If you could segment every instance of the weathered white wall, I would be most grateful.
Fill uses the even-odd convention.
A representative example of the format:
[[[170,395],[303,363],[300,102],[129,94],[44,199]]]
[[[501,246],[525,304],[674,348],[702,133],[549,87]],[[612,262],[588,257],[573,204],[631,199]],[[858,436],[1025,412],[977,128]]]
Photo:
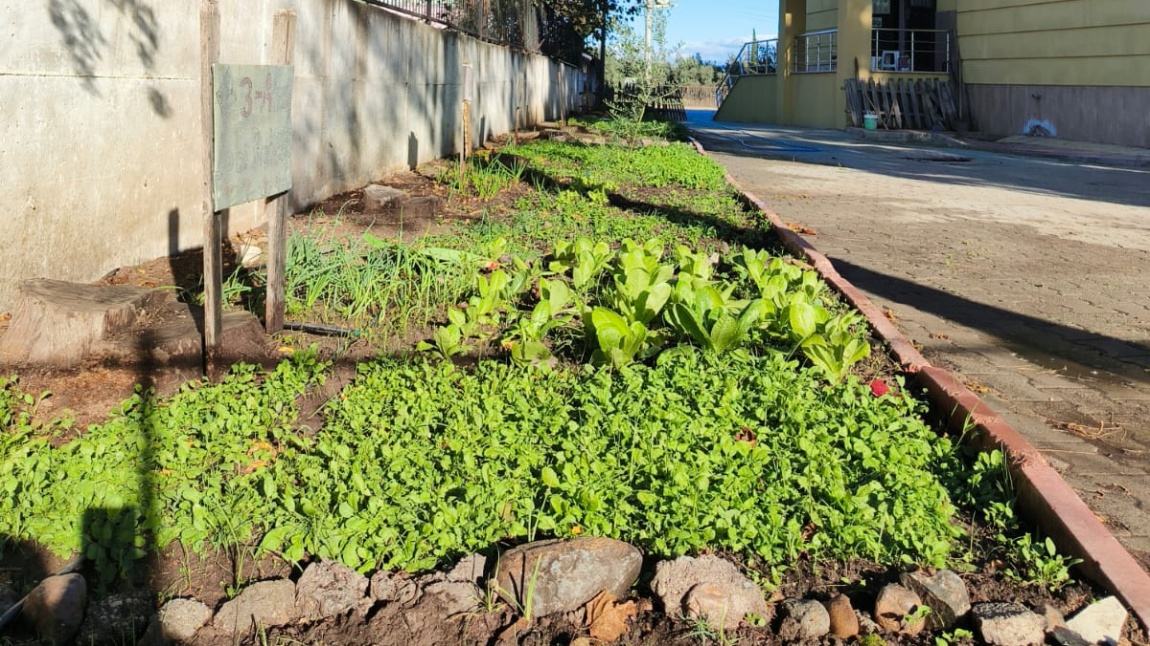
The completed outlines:
[[[17,281],[31,276],[90,281],[117,267],[200,245],[203,219],[200,210],[199,1],[143,0],[0,0],[0,125],[0,200],[9,210],[0,221],[0,312],[12,308]],[[477,86],[472,109],[474,143],[511,130],[518,109],[521,126],[559,116],[564,99],[571,110],[579,104],[583,77],[573,68],[455,34],[349,0],[219,0],[222,30],[221,63],[271,63],[273,18],[278,9],[297,12],[293,108],[293,203],[297,208],[365,184],[389,172],[457,152],[461,144],[460,100],[463,62],[473,63]],[[262,209],[249,205],[231,209],[227,221],[232,232],[261,225]]]

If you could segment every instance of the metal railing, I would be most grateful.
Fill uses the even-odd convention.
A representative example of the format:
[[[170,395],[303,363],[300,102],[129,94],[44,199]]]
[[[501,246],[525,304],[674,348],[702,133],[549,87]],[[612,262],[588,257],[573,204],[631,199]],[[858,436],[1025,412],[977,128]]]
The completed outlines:
[[[778,56],[777,39],[756,40],[745,43],[728,66],[724,79],[715,90],[716,106],[721,105],[729,93],[735,82],[740,76],[751,75],[772,75],[777,73]]]
[[[437,22],[445,25],[449,23],[456,5],[453,0],[369,0],[370,4],[382,6],[433,22]]]
[[[951,68],[952,36],[950,31],[930,29],[893,29],[877,28],[872,30],[871,61],[871,71],[914,72],[943,73],[949,72]]]
[[[793,45],[791,70],[795,73],[812,73],[831,72],[837,70],[837,28],[806,33],[796,37]]]
[[[465,33],[487,41],[536,52],[540,50],[540,24],[545,21],[540,8],[530,0],[364,0],[368,3],[403,13]]]

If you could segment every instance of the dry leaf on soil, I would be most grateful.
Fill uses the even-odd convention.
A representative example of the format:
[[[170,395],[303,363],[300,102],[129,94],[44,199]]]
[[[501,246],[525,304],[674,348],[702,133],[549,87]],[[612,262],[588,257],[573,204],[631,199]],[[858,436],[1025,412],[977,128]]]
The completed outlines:
[[[787,222],[786,224],[789,229],[801,235],[817,236],[818,234],[816,230],[798,223],[792,222]]]
[[[586,614],[590,635],[593,639],[608,642],[615,642],[628,632],[627,620],[637,613],[637,604],[633,601],[617,603],[614,595],[604,590],[586,605]]]

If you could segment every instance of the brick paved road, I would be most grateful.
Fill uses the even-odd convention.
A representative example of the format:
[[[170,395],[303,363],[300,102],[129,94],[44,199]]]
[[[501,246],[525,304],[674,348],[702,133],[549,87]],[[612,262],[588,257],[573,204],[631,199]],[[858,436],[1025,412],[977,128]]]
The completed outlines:
[[[840,272],[881,306],[932,363],[951,369],[1038,448],[1144,565],[1150,562],[1150,337],[1150,170],[1108,168],[996,153],[863,142],[841,132],[716,123],[694,119],[689,124],[698,139],[744,188],[767,202],[785,221],[813,229],[808,238],[833,261]]]

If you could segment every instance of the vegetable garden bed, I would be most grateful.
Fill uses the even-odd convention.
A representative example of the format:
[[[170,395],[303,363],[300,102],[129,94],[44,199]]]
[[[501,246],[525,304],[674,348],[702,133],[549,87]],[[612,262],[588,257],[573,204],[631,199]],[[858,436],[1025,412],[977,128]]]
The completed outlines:
[[[163,397],[143,388],[102,421],[75,432],[66,420],[44,420],[13,378],[0,385],[0,537],[59,555],[84,553],[90,577],[108,591],[149,584],[161,596],[229,597],[258,577],[251,565],[329,559],[361,572],[430,570],[477,551],[491,554],[535,539],[605,536],[636,544],[649,559],[711,552],[726,555],[768,591],[822,595],[838,590],[873,600],[875,585],[913,567],[952,568],[988,590],[1009,586],[1015,599],[1075,611],[1090,598],[1087,587],[1069,581],[1071,562],[1018,524],[1000,453],[969,454],[938,429],[864,324],[803,262],[782,254],[767,225],[727,186],[722,169],[681,142],[641,147],[583,142],[586,128],[478,154],[465,167],[443,162],[402,181],[408,190],[444,197],[446,213],[406,222],[402,213],[369,210],[358,193],[330,200],[316,213],[295,219],[288,254],[288,321],[340,329],[338,338],[288,332],[277,343],[284,360],[270,370],[238,365],[220,383],[192,382]],[[683,618],[651,608],[630,634],[633,639],[700,639]],[[552,620],[521,631],[524,643],[568,643],[579,628]],[[238,304],[258,296],[260,275],[237,271],[228,285]],[[752,641],[778,639],[763,625],[739,633]],[[204,582],[200,569],[221,580]]]

